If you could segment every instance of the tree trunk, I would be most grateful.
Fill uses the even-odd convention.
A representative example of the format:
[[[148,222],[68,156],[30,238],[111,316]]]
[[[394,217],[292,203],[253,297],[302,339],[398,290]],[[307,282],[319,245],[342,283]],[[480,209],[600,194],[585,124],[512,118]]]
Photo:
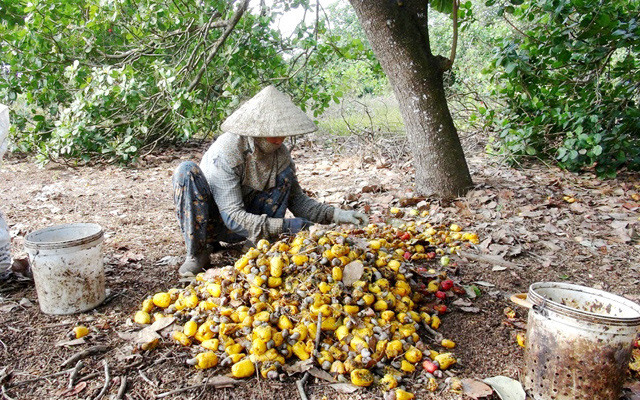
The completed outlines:
[[[428,2],[423,0],[349,0],[355,10],[372,47],[393,88],[400,107],[413,156],[416,170],[415,184],[417,194],[447,198],[463,195],[473,185],[458,135],[446,102],[443,80],[443,72],[450,67],[449,60],[443,57],[433,55],[430,48],[428,32]]]

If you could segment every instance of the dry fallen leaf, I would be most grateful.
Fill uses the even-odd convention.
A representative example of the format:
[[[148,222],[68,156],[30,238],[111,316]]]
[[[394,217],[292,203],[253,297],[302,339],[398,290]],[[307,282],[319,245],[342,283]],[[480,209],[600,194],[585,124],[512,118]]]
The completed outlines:
[[[12,272],[21,276],[32,279],[33,277],[31,267],[28,258],[24,257],[19,258],[14,258],[10,268]]]
[[[313,367],[314,360],[315,359],[311,358],[306,360],[297,362],[292,365],[288,365],[286,364],[282,367],[284,372],[291,376],[291,375],[308,371]]]
[[[351,244],[351,246],[364,251],[368,251],[369,245],[368,240],[366,240],[362,238],[354,236],[349,236],[349,240]]]
[[[526,400],[526,394],[523,389],[522,385],[519,381],[503,376],[495,376],[497,377],[488,378],[484,379],[483,382],[489,384],[495,391],[502,400]]]
[[[454,301],[453,301],[452,305],[458,306],[461,307],[469,307],[473,305],[474,304],[470,301],[463,298],[459,298]]]
[[[330,382],[336,382],[336,380],[332,375],[325,371],[319,369],[315,367],[314,367],[308,370],[308,372],[313,376],[320,379]]]
[[[482,382],[472,379],[464,378],[466,379],[462,379],[462,388],[465,395],[475,399],[491,396],[493,392],[492,388],[488,385]]]
[[[362,262],[356,260],[347,264],[344,268],[342,281],[346,287],[353,285],[352,284],[360,279],[364,271],[364,267]]]
[[[373,193],[382,192],[385,190],[379,185],[369,185],[362,187],[361,192],[364,193]]]
[[[22,298],[19,303],[19,305],[26,308],[28,307],[32,307],[33,305],[33,304],[30,300],[26,298]]]
[[[134,340],[135,343],[142,345],[153,343],[155,341],[160,339],[160,336],[156,331],[148,329],[148,327],[138,332]]]
[[[78,338],[80,339],[67,340],[55,343],[57,347],[66,346],[72,346],[79,345],[87,343],[86,342],[84,338]]]
[[[541,241],[540,243],[544,245],[550,250],[554,252],[556,252],[562,249],[561,247],[549,241]]]
[[[159,332],[171,326],[175,321],[175,317],[158,318],[153,324],[138,331],[130,332],[117,332],[117,335],[121,338],[140,345],[148,345],[161,338]]]
[[[487,287],[494,287],[495,285],[491,283],[483,281],[476,281],[472,283],[475,283],[477,285]]]
[[[229,302],[229,306],[234,309],[239,307],[243,305],[245,303],[241,300],[237,299]]]
[[[348,394],[353,393],[358,390],[359,390],[359,387],[352,384],[346,383],[335,383],[328,386],[341,393],[343,393]]]
[[[217,389],[234,387],[238,382],[237,380],[231,377],[222,375],[218,375],[211,378],[207,380],[207,386],[213,386]]]
[[[206,270],[203,277],[204,280],[212,280],[218,276],[222,276],[223,272],[223,268],[211,268],[207,270]]]
[[[399,201],[399,205],[402,207],[408,207],[415,206],[424,201],[425,201],[425,197],[404,197],[406,198],[401,198]]]
[[[158,318],[153,324],[148,327],[144,328],[154,331],[159,331],[164,329],[176,321],[174,317],[166,317],[164,318]]]
[[[10,303],[0,307],[0,312],[10,312],[14,309],[18,307],[18,305],[14,303]]]
[[[126,253],[121,256],[118,260],[118,264],[122,266],[124,266],[130,263],[136,263],[143,260],[145,258],[143,254],[132,252],[134,251],[127,251]]]
[[[67,397],[68,397],[76,395],[83,391],[87,386],[87,382],[85,381],[77,384],[74,388],[67,392],[62,396]]]

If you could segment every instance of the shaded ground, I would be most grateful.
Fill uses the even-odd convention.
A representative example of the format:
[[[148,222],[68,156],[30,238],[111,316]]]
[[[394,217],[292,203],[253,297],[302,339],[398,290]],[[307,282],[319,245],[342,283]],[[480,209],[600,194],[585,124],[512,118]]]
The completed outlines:
[[[202,378],[222,374],[225,370],[198,372],[183,364],[188,351],[166,341],[155,351],[132,354],[132,345],[117,334],[134,329],[131,317],[147,294],[182,285],[174,266],[184,249],[174,214],[170,183],[172,171],[183,160],[198,159],[207,145],[195,146],[148,156],[135,168],[97,167],[75,169],[51,165],[41,170],[28,160],[7,159],[0,172],[0,205],[12,230],[14,257],[22,257],[25,233],[61,223],[94,222],[104,226],[107,286],[112,293],[107,302],[91,312],[70,316],[47,316],[39,312],[34,284],[14,278],[0,284],[0,372],[12,373],[5,383],[5,396],[17,399],[46,398],[94,398],[104,385],[104,359],[113,380],[105,397],[115,399],[122,377],[127,377],[126,399],[147,399],[172,390],[202,382]],[[455,279],[464,284],[476,284],[483,293],[471,302],[480,312],[464,312],[454,306],[444,318],[440,332],[455,341],[460,364],[452,370],[458,377],[483,378],[499,375],[518,378],[522,360],[522,351],[514,339],[527,313],[517,308],[515,319],[506,317],[510,294],[526,291],[531,282],[562,281],[603,289],[639,302],[640,296],[640,251],[637,234],[640,185],[636,175],[602,183],[590,174],[578,176],[553,168],[531,167],[519,171],[472,154],[469,161],[476,187],[465,197],[449,203],[429,202],[430,218],[435,222],[456,223],[479,234],[481,242],[472,252],[477,255],[498,257],[505,262],[482,262],[456,257]],[[393,152],[393,148],[365,148],[368,155],[362,158],[363,148],[348,147],[338,154],[336,144],[315,142],[297,142],[293,154],[302,186],[321,201],[340,206],[367,209],[375,222],[388,218],[388,208],[412,199],[413,168],[407,158]],[[275,383],[253,378],[230,389],[197,389],[170,396],[166,398],[248,398],[290,399],[298,397],[293,380]],[[68,373],[22,384],[17,383],[63,370],[59,365],[74,354],[93,345],[107,345],[106,351],[86,358],[75,393],[67,391]],[[306,390],[310,398],[382,398],[377,388],[346,395],[325,387],[325,383],[311,381]],[[92,331],[83,344],[59,346],[73,326],[84,322]],[[422,398],[461,398],[445,390],[431,396],[411,381],[406,384]],[[229,262],[239,251],[233,248],[218,257],[218,262]]]

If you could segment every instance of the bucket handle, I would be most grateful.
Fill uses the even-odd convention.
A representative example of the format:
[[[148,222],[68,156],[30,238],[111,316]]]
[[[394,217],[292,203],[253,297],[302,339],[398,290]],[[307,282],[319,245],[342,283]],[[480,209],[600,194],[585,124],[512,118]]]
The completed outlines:
[[[527,297],[527,293],[516,293],[518,294],[513,294],[510,298],[511,301],[516,304],[523,307],[530,309],[534,306],[533,305],[532,303],[526,300]]]

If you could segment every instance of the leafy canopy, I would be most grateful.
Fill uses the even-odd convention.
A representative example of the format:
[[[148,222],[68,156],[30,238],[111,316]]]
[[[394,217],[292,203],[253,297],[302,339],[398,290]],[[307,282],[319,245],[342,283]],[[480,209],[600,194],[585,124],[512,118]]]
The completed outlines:
[[[6,0],[0,8],[0,66],[0,101],[11,104],[13,112],[13,141],[21,151],[35,151],[40,162],[65,159],[79,161],[97,160],[127,162],[160,143],[180,141],[197,135],[206,136],[217,128],[227,115],[244,99],[268,84],[275,84],[293,96],[295,101],[317,114],[335,100],[335,88],[319,81],[321,68],[336,52],[337,44],[322,39],[326,29],[322,20],[309,24],[302,22],[290,37],[284,38],[272,23],[291,7],[309,7],[308,0],[280,0],[269,8],[247,8],[248,1],[208,0],[116,0]]]
[[[504,40],[494,56],[490,70],[495,73],[496,95],[507,104],[502,110],[489,112],[482,110],[497,125],[499,140],[503,150],[515,155],[527,155],[554,158],[564,167],[575,171],[594,166],[600,176],[615,176],[616,170],[622,167],[640,169],[640,3],[634,0],[607,1],[595,0],[542,0],[503,6],[500,11],[518,30],[518,35]]]

